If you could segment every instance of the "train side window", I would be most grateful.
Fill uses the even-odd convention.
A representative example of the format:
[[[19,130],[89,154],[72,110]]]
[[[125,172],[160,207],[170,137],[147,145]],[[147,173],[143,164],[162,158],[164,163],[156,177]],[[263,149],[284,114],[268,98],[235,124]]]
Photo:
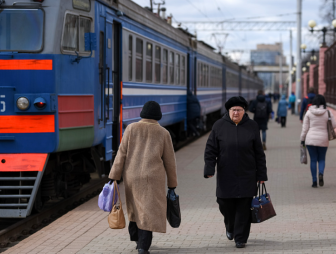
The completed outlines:
[[[174,54],[175,53],[171,52],[169,54],[169,72],[170,84],[174,84]]]
[[[141,39],[137,38],[136,39],[136,81],[141,82],[143,81],[143,46],[143,42]]]
[[[180,55],[178,54],[177,53],[175,58],[176,62],[176,65],[175,63],[176,69],[176,84],[179,85],[180,83]]]
[[[133,68],[132,63],[133,63],[132,58],[133,40],[133,39],[132,35],[129,35],[129,43],[128,60],[128,75],[129,81],[132,81],[132,72]]]
[[[204,66],[204,86],[207,87],[208,85],[208,75],[207,71],[208,71],[207,67],[209,66],[205,65]]]
[[[158,46],[156,46],[155,49],[155,83],[160,83],[161,75],[160,71],[161,61],[161,48]]]
[[[90,33],[91,31],[91,20],[89,19],[80,17],[79,28],[79,52],[85,52],[85,37],[85,33]],[[86,52],[90,52],[90,50],[86,51]]]
[[[84,17],[80,17],[79,15],[71,14],[66,14],[65,19],[65,21],[63,31],[63,36],[61,44],[62,50],[69,51],[77,51],[83,53],[87,53],[90,51],[85,51],[85,33],[90,33],[91,31],[91,19]]]
[[[198,86],[201,87],[202,85],[202,67],[201,63],[198,63]]]
[[[163,50],[163,69],[162,73],[163,77],[162,79],[162,83],[167,84],[168,82],[168,50],[164,49]]]
[[[185,85],[185,56],[182,56],[181,59],[181,85]]]
[[[146,81],[148,82],[152,82],[152,54],[153,52],[152,47],[153,49],[152,44],[147,42],[146,49]]]
[[[202,88],[204,85],[205,71],[204,69],[205,67],[203,63],[201,63],[201,74],[202,72],[201,84]]]
[[[63,33],[62,48],[63,50],[76,51],[78,48],[78,27],[79,17],[75,15],[69,14],[67,14],[65,20],[64,28]]]

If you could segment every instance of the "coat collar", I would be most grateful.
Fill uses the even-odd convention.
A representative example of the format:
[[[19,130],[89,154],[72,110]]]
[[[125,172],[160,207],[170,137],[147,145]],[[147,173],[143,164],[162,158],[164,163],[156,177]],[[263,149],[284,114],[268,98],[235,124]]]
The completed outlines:
[[[138,122],[150,124],[155,124],[160,125],[158,122],[158,121],[151,119],[142,119]]]

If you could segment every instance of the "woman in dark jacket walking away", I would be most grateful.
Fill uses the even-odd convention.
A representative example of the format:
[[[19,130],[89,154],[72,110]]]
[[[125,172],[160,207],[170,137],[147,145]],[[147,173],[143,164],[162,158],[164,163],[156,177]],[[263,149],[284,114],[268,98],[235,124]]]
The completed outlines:
[[[249,111],[253,113],[254,113],[254,121],[257,122],[258,126],[262,133],[263,149],[266,150],[266,131],[268,128],[268,122],[270,118],[272,111],[272,105],[270,101],[267,101],[263,90],[258,90],[258,95],[254,101],[250,104]]]
[[[204,178],[214,177],[216,165],[217,165],[217,183],[216,194],[220,212],[223,214],[227,237],[230,241],[234,238],[237,248],[244,248],[249,236],[251,224],[251,213],[250,211],[252,198],[257,194],[257,182],[262,183],[267,180],[267,172],[265,156],[260,138],[259,126],[255,121],[251,120],[245,112],[248,104],[242,96],[233,97],[226,102],[225,106],[228,112],[219,120],[214,124],[206,145],[204,159],[205,157]]]

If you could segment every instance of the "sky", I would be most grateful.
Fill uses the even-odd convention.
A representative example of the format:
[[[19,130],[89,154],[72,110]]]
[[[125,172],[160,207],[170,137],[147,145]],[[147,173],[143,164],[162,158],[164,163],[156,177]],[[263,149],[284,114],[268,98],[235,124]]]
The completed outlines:
[[[200,0],[166,0],[165,6],[167,10],[167,15],[173,14],[173,21],[177,22],[182,24],[182,29],[187,27],[182,21],[196,21],[200,22],[209,21],[221,21],[231,19],[237,21],[296,21],[297,4],[295,0],[212,0],[208,1]],[[256,44],[273,44],[281,41],[283,44],[283,53],[286,57],[288,62],[290,52],[289,31],[224,31],[218,33],[228,33],[222,53],[228,52],[232,58],[241,64],[248,64],[250,61],[250,50],[256,49]],[[302,0],[302,43],[307,44],[307,50],[318,49],[320,42],[316,34],[311,34],[308,30],[308,21],[314,19],[319,27],[330,25],[321,20],[319,10],[323,0]],[[203,40],[217,49],[216,42],[211,32],[206,32],[197,31],[198,40]],[[294,59],[296,54],[296,42],[297,34],[296,25],[293,28],[293,40],[292,44]],[[132,0],[143,7],[150,5],[150,0]],[[224,41],[224,35],[218,34],[217,37],[222,45]],[[259,17],[261,16],[265,18],[253,19],[249,19],[252,17]],[[161,3],[163,0],[152,0],[157,3]],[[194,33],[194,31],[189,26],[189,32]]]

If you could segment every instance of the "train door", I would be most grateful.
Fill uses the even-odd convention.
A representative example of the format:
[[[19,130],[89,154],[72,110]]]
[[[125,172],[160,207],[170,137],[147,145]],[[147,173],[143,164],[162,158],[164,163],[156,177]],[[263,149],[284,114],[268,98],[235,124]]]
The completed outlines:
[[[122,55],[121,41],[122,35],[121,37],[122,31],[121,24],[115,21],[114,20],[113,27],[113,56],[112,60],[113,72],[112,70],[113,76],[113,85],[114,83],[113,90],[114,97],[113,106],[113,136],[112,145],[113,151],[117,152],[122,136],[122,129],[123,131],[122,122],[122,81],[121,77],[122,69],[121,71],[122,61],[121,63]]]
[[[106,130],[104,143],[105,149],[105,161],[112,161],[118,148],[121,138],[122,133],[121,124],[122,120],[121,107],[122,109],[121,100],[121,93],[122,95],[121,86],[121,50],[121,24],[113,20],[113,16],[107,13],[106,16],[100,16],[100,36],[99,40],[100,46],[100,54],[99,71],[101,90],[101,112],[100,127]]]
[[[105,129],[105,138],[104,142],[105,150],[105,161],[112,161],[112,129],[113,107],[113,100],[114,102],[113,93],[112,68],[112,24],[113,26],[112,20],[104,16],[99,16],[99,23],[99,64],[98,66],[99,70],[100,100],[100,104],[99,121],[98,119],[100,129]]]

